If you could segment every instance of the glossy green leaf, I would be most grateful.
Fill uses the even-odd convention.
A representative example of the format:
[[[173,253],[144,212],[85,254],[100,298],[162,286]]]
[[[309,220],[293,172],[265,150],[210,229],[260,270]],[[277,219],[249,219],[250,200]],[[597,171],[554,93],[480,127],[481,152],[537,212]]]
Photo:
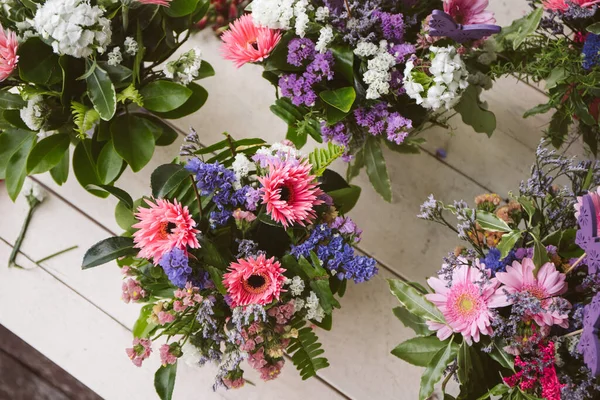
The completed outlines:
[[[326,314],[330,314],[333,310],[333,308],[339,308],[341,307],[338,301],[334,297],[331,290],[328,280],[323,279],[321,280],[313,280],[309,283],[311,288],[315,293],[319,299],[320,304]]]
[[[204,79],[215,75],[215,71],[211,64],[206,61],[203,60],[201,63],[200,69],[199,69],[197,77],[194,79],[197,80]]]
[[[85,254],[82,264],[82,269],[87,269],[101,265],[114,260],[120,257],[137,255],[138,250],[133,247],[134,245],[133,239],[129,237],[122,237],[112,237],[101,241],[92,246]]]
[[[345,87],[334,90],[323,91],[319,93],[320,98],[326,103],[330,105],[343,112],[348,113],[351,109],[354,102],[356,98],[356,93],[353,87]]]
[[[407,310],[404,306],[398,306],[393,309],[394,315],[403,323],[405,327],[411,328],[417,336],[427,336],[432,334],[423,318],[413,314]]]
[[[514,356],[510,355],[500,346],[495,343],[492,350],[489,354],[491,358],[497,362],[504,368],[514,371]]]
[[[59,56],[53,52],[52,47],[43,42],[39,37],[32,37],[20,45],[18,49],[19,60],[18,65],[20,78],[24,81],[41,85],[49,85],[57,83],[62,80],[62,72],[59,63]]]
[[[513,42],[513,49],[517,50],[520,46],[526,39],[530,35],[535,32],[539,25],[543,15],[544,10],[541,6],[534,11],[526,17],[523,25],[519,30]]]
[[[6,168],[11,157],[17,150],[27,142],[33,140],[37,133],[26,130],[16,129],[8,129],[0,133],[0,179],[5,179],[6,175]]]
[[[354,178],[358,176],[361,170],[365,165],[364,148],[360,148],[354,155],[354,158],[348,165],[346,176],[346,180],[349,182]]]
[[[36,136],[34,135],[28,137],[28,139],[19,146],[17,150],[13,153],[8,162],[6,169],[6,185],[9,196],[12,201],[16,201],[24,183],[26,176],[26,165],[28,156],[35,142]]]
[[[459,381],[461,384],[461,393],[464,393],[464,399],[475,398],[486,392],[485,381],[485,377],[486,373],[483,369],[479,352],[463,340],[457,355],[457,361],[458,369],[457,373]]]
[[[356,204],[357,203],[361,193],[361,187],[354,185],[349,186],[351,187],[335,190],[328,193],[332,198],[337,209],[341,214],[346,214],[353,209]]]
[[[390,202],[392,201],[392,189],[385,162],[379,140],[373,136],[369,136],[365,144],[364,151],[364,161],[369,179],[375,190],[382,196],[385,201]]]
[[[500,241],[497,246],[497,248],[501,253],[501,258],[505,258],[513,248],[518,240],[521,238],[521,230],[516,230],[509,233],[504,233]]]
[[[168,7],[165,7],[164,10],[166,14],[172,17],[181,17],[186,16],[192,14],[196,10],[199,0],[172,0]]]
[[[437,352],[431,360],[421,378],[420,385],[419,400],[424,400],[428,398],[434,390],[434,386],[441,378],[446,368],[452,361],[456,355],[456,346],[453,346],[453,342],[451,338],[448,344]]]
[[[69,156],[70,152],[68,147],[62,158],[57,165],[50,170],[50,174],[55,182],[60,186],[61,186],[67,181],[69,173],[69,168],[70,158]]]
[[[553,106],[550,102],[548,103],[540,104],[528,110],[524,113],[523,118],[527,118],[534,115],[543,114],[549,111],[553,108]]]
[[[597,23],[592,23],[591,25],[587,26],[586,30],[589,32],[597,35],[600,34],[600,22],[595,22]]]
[[[92,190],[103,190],[111,194],[126,205],[128,208],[133,209],[133,200],[129,194],[124,190],[114,186],[106,185],[89,185],[85,189]]]
[[[27,161],[27,174],[37,174],[49,171],[61,161],[64,156],[65,151],[69,148],[70,142],[69,134],[54,134],[56,135],[51,135],[39,141],[33,148],[29,154]]]
[[[424,319],[441,323],[445,323],[445,320],[439,309],[426,299],[422,293],[404,281],[396,279],[388,279],[388,283],[391,291],[408,311],[415,315]]]
[[[156,371],[154,381],[155,389],[157,393],[161,400],[171,400],[175,384],[177,369],[177,362],[174,364],[163,365]]]
[[[155,140],[152,132],[148,130],[144,119],[131,115],[121,115],[113,120],[110,127],[113,144],[116,151],[130,166],[135,173],[139,171],[151,160],[155,147]]]
[[[473,128],[477,133],[486,133],[488,137],[492,135],[496,127],[496,117],[492,112],[484,108],[479,98],[481,88],[471,84],[462,94],[459,103],[454,108],[461,116],[463,122]]]
[[[138,318],[134,324],[132,332],[135,338],[147,338],[150,333],[157,325],[148,321],[152,313],[152,309],[155,304],[145,304],[140,310],[140,314]]]
[[[123,166],[123,159],[117,152],[114,147],[112,140],[109,140],[103,147],[98,157],[97,164],[98,177],[103,184],[108,184],[114,181],[119,175]]]
[[[116,93],[115,88],[107,72],[98,66],[96,66],[91,74],[86,79],[88,95],[95,109],[103,120],[108,121],[112,119],[115,114],[116,108]],[[88,61],[88,67],[91,67],[91,63]]]
[[[426,367],[440,349],[447,347],[446,343],[441,341],[435,336],[431,336],[412,338],[396,346],[391,352],[395,356],[415,366]],[[458,347],[455,343],[456,350],[457,352]]]
[[[553,89],[559,84],[564,81],[565,78],[567,78],[568,74],[565,68],[561,67],[556,67],[558,68],[553,69],[549,75],[545,80],[545,86],[547,90]]]
[[[340,72],[349,84],[354,84],[354,72],[353,67],[354,59],[354,55],[353,51],[351,47],[347,45],[334,45],[329,48],[333,54],[335,61],[334,68],[336,72]]]
[[[151,185],[153,197],[158,198],[163,198],[174,189],[180,185],[185,179],[189,179],[191,173],[181,165],[177,164],[165,164],[160,166],[155,170],[153,172],[151,176]]]
[[[477,400],[484,400],[488,399],[493,396],[501,396],[508,393],[510,389],[510,387],[503,383],[499,383],[501,384],[496,385],[485,394],[478,398]]]
[[[494,214],[486,211],[480,210],[476,210],[476,221],[480,224],[481,228],[488,231],[498,232],[512,232],[512,230],[505,221],[502,220]]]
[[[19,110],[28,104],[22,99],[20,95],[9,92],[5,90],[0,90],[0,110]]]
[[[72,160],[73,170],[76,177],[81,186],[85,188],[89,185],[102,185],[103,183],[98,176],[96,163],[92,155],[91,143],[91,139],[84,139],[78,143],[74,151]],[[94,190],[89,192],[99,197],[107,198],[109,194],[104,191],[100,191]]]
[[[225,295],[227,294],[227,290],[224,286],[222,280],[223,282],[223,271],[220,270],[215,267],[211,266],[208,266],[207,269],[212,281],[215,285],[216,289],[222,294]]]
[[[144,99],[144,108],[151,111],[166,113],[175,110],[185,104],[192,94],[193,91],[184,86],[170,81],[162,80],[154,81],[143,87],[140,91]]]
[[[534,249],[533,260],[535,267],[535,273],[543,265],[549,261],[548,253],[545,246],[535,237],[534,244]]]
[[[153,112],[158,116],[164,119],[178,119],[186,116],[192,114],[198,110],[206,103],[208,96],[208,92],[201,86],[193,82],[186,87],[192,92],[190,96],[183,105],[172,111],[164,113],[158,112]]]

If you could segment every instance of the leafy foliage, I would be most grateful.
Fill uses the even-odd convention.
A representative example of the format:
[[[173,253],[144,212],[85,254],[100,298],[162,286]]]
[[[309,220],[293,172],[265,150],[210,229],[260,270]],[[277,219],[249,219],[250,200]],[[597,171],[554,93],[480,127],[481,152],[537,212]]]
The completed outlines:
[[[329,165],[331,165],[337,158],[341,157],[344,153],[344,148],[329,142],[326,148],[318,148],[311,152],[308,157],[309,161],[312,165],[312,173],[318,177],[322,175]]]
[[[300,318],[292,322],[292,327],[298,330],[298,338],[292,338],[290,344],[286,351],[291,355],[292,361],[300,373],[303,380],[305,380],[316,375],[318,370],[329,366],[327,359],[321,356],[324,352],[313,329],[305,326],[306,322]]]

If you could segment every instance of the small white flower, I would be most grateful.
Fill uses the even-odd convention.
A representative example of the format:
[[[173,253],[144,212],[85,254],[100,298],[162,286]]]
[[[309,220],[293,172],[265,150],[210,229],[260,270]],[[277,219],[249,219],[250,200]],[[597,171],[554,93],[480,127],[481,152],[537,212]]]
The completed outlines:
[[[163,68],[163,72],[167,78],[171,79],[184,85],[187,85],[195,79],[198,75],[202,60],[202,53],[199,48],[195,48],[181,55],[177,60],[168,62]]]
[[[290,293],[294,296],[300,296],[304,290],[305,286],[304,281],[298,276],[294,276],[293,279],[289,279],[289,284],[287,280],[286,283],[289,287]]]
[[[124,40],[125,52],[130,55],[135,56],[137,54],[138,50],[138,43],[132,38],[134,37],[126,37],[125,42]]]
[[[329,8],[325,6],[326,7],[318,7],[315,13],[315,20],[318,22],[323,22],[329,17],[330,13],[330,12]]]
[[[294,0],[254,0],[252,3],[252,13],[253,21],[258,25],[267,27],[271,29],[282,29],[286,30],[290,29],[290,22],[294,15]]]
[[[378,99],[383,95],[389,93],[391,76],[390,70],[396,65],[396,58],[386,50],[388,46],[386,41],[382,40],[375,56],[375,57],[367,61],[367,70],[363,75],[364,82],[368,85],[366,96],[367,99]]]
[[[193,367],[201,367],[200,362],[202,355],[196,346],[192,345],[188,340],[181,348],[182,354],[181,358],[188,366]]]
[[[294,7],[294,14],[296,18],[295,27],[295,31],[298,36],[303,37],[305,36],[309,21],[309,18],[306,12],[308,4],[308,0],[298,0]]]
[[[294,313],[296,313],[300,311],[304,308],[305,304],[305,302],[303,299],[299,298],[294,298],[292,300],[294,304]]]
[[[236,176],[235,189],[241,189],[241,179],[247,177],[250,170],[254,165],[244,154],[238,153],[235,157],[234,161],[232,164],[232,168],[235,175]]]
[[[43,126],[46,120],[46,108],[43,99],[42,95],[35,95],[30,97],[27,104],[24,108],[20,110],[20,117],[30,130],[35,131],[40,130]]]
[[[31,179],[32,178],[27,177],[24,183],[22,192],[24,196],[28,197],[32,196],[40,202],[42,202],[46,198],[47,194],[43,187],[41,187],[38,183]]]
[[[32,22],[34,28],[42,38],[49,41],[55,53],[62,55],[64,54],[79,58],[89,57],[95,51],[102,54],[110,42],[112,33],[109,20],[103,16],[104,10],[97,6],[93,6],[86,0],[47,0],[37,11]]]
[[[275,142],[270,147],[270,151],[272,155],[279,154],[283,154],[287,156],[287,158],[300,158],[303,154],[297,149],[295,147],[289,146],[280,142]]]
[[[321,322],[325,315],[323,308],[320,305],[319,300],[315,293],[311,291],[309,296],[306,298],[306,302],[305,307],[307,311],[306,319],[311,319],[316,321]]]
[[[120,64],[123,60],[119,45],[118,47],[114,47],[112,51],[108,53],[108,65],[112,66],[116,66]]]
[[[330,44],[334,37],[332,26],[328,25],[320,29],[320,35],[315,46],[315,49],[321,53],[324,53],[326,50],[328,45]]]
[[[359,56],[365,57],[369,57],[375,55],[378,51],[378,46],[372,43],[364,41],[359,41],[361,42],[358,42],[355,49],[354,48],[354,53]]]

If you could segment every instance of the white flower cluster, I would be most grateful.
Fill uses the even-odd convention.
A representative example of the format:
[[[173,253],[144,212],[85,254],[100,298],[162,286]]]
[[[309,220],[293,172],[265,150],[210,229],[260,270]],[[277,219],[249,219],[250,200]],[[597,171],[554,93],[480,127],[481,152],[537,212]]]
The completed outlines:
[[[378,46],[370,42],[364,41],[362,40],[357,43],[355,50],[354,48],[354,54],[355,54],[362,57],[368,57],[373,56],[377,53],[379,49]]]
[[[133,56],[137,55],[138,49],[138,43],[132,38],[134,37],[126,37],[125,41],[124,42],[125,52],[130,55]]]
[[[241,179],[248,176],[250,169],[254,167],[254,165],[244,154],[238,153],[235,157],[234,161],[232,164],[232,168],[236,178],[235,189],[241,189]]]
[[[305,307],[307,311],[306,319],[311,319],[316,321],[320,323],[325,316],[325,313],[323,309],[320,305],[319,300],[316,294],[312,291],[311,291],[305,302]]]
[[[66,54],[77,58],[88,57],[95,51],[103,53],[111,39],[110,21],[102,16],[104,12],[99,6],[92,6],[88,0],[47,0],[37,11],[33,20],[33,27],[41,37],[51,42],[54,52],[61,55]]]
[[[30,178],[26,178],[24,183],[22,192],[25,197],[31,197],[35,198],[38,202],[42,202],[46,197],[47,193],[38,183],[34,181]]]
[[[328,45],[333,41],[334,37],[332,26],[328,25],[320,29],[320,35],[314,48],[321,53],[324,53],[326,50]]]
[[[294,7],[294,14],[296,18],[295,25],[295,29],[297,36],[304,37],[306,33],[306,29],[308,28],[309,18],[307,13],[307,9],[309,5],[308,0],[298,0]]]
[[[304,290],[305,286],[304,281],[298,276],[294,276],[292,279],[286,278],[284,284],[289,286],[289,290],[292,296],[297,297],[295,296],[300,296]]]
[[[202,60],[202,53],[199,48],[195,48],[181,55],[177,60],[168,62],[163,68],[163,72],[167,78],[171,79],[174,81],[187,85],[195,79],[198,75]]]
[[[43,101],[43,97],[40,95],[36,95],[29,98],[25,107],[20,110],[20,117],[30,130],[35,131],[40,130],[43,126],[46,120],[46,108]]]
[[[403,82],[407,95],[416,100],[417,104],[421,105],[425,108],[434,110],[444,107],[449,110],[457,103],[460,98],[459,93],[468,86],[468,73],[465,65],[454,47],[450,46],[446,47],[439,47],[431,46],[431,65],[429,69],[430,77],[428,82],[423,82],[422,79],[423,72],[413,71],[415,66],[413,60],[409,60],[406,64]],[[429,83],[427,91],[423,85]],[[417,78],[415,79],[415,72],[417,72]]]
[[[112,51],[108,53],[108,65],[112,66],[116,66],[120,64],[123,60],[122,54],[119,46],[118,46],[112,49]]]
[[[273,29],[290,29],[290,22],[294,15],[294,6],[295,0],[254,0],[251,4],[253,21],[258,24]]]
[[[324,22],[328,17],[329,19],[330,12],[329,8],[325,6],[326,7],[318,7],[315,13],[315,20],[318,22]]]
[[[369,86],[366,93],[366,99],[377,99],[383,95],[389,93],[391,76],[390,69],[396,65],[396,60],[394,56],[388,52],[388,46],[386,41],[382,40],[374,57],[367,62],[367,71],[364,73],[363,78],[364,82]]]

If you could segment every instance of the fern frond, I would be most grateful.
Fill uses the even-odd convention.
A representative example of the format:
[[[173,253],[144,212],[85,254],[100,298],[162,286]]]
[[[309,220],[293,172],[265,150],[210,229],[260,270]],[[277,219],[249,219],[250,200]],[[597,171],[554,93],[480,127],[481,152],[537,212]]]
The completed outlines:
[[[73,101],[71,103],[71,110],[73,117],[73,119],[77,127],[76,131],[81,134],[84,134],[93,127],[100,117],[98,113],[95,109],[86,107],[84,104]]]
[[[321,148],[316,149],[309,154],[309,160],[312,165],[312,173],[317,176],[321,176],[327,167],[335,160],[343,155],[345,150],[344,147],[336,145],[330,142],[329,141],[327,149]]]
[[[121,92],[117,94],[117,101],[124,104],[128,100],[129,100],[141,107],[143,107],[143,97],[135,87],[133,84],[131,84]]]
[[[292,327],[298,330],[298,338],[292,338],[287,350],[291,357],[293,363],[298,370],[303,380],[305,380],[316,375],[317,371],[329,366],[328,360],[320,355],[324,353],[322,346],[312,328],[305,326],[306,322],[302,319],[297,319],[292,322]]]

